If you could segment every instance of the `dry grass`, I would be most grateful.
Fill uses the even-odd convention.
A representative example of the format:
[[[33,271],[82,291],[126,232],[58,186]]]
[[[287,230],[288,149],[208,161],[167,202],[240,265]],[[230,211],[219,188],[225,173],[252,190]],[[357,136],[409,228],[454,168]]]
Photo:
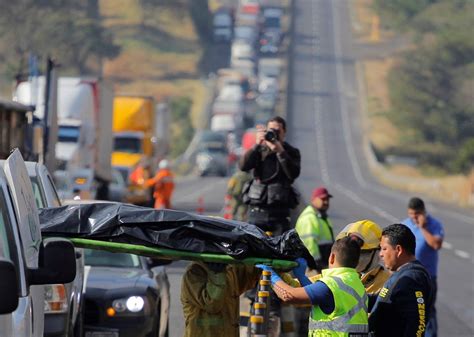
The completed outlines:
[[[192,116],[193,123],[198,123],[202,101],[205,91],[204,86],[198,78],[197,64],[201,55],[201,51],[192,22],[187,12],[180,8],[177,0],[175,8],[169,8],[161,7],[145,14],[137,0],[100,0],[100,7],[104,20],[104,24],[115,33],[115,40],[122,48],[121,53],[116,59],[105,62],[104,67],[104,76],[111,79],[114,84],[116,92],[131,94],[151,95],[158,99],[162,97],[179,96],[187,96],[193,99]]]
[[[353,25],[352,26],[352,30],[354,35],[358,40],[367,42],[371,40],[371,36],[374,32],[375,22],[378,19],[373,7],[374,0],[358,0],[350,2],[352,8],[351,12]],[[393,32],[389,31],[384,28],[383,22],[379,22],[378,27],[381,41],[394,36]]]

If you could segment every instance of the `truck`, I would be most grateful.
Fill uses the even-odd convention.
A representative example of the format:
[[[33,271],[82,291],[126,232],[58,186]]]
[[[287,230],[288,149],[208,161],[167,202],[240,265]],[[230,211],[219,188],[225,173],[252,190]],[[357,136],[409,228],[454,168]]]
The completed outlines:
[[[31,107],[12,101],[0,99],[0,159],[4,159],[8,157],[12,148],[18,148],[24,157],[30,159],[36,159],[35,152],[38,148],[33,145],[40,143],[41,139],[37,139],[35,144],[33,139],[34,131],[32,121],[33,113]]]
[[[157,136],[157,120],[167,120],[162,117],[157,116],[158,111],[167,112],[164,107],[157,108],[154,98],[147,96],[125,95],[121,95],[114,98],[113,121],[113,130],[114,144],[112,156],[112,166],[120,172],[127,183],[128,187],[128,191],[126,194],[126,202],[144,205],[152,205],[152,192],[150,188],[142,185],[145,180],[154,175],[156,169],[159,161],[165,154],[166,150],[166,140]]]
[[[40,229],[38,213],[31,184],[25,164],[19,150],[15,149],[12,153],[0,167],[0,276],[0,321],[0,337],[43,337],[45,300],[44,295],[44,284],[71,283],[75,277],[76,267],[74,247],[70,241],[59,238],[43,238]]]
[[[111,85],[102,79],[94,77],[58,77],[57,109],[58,137],[54,150],[56,158],[57,168],[66,172],[76,193],[83,198],[94,199],[107,199],[108,185],[112,179],[111,172],[111,159],[113,138],[112,133],[112,123],[113,91]],[[27,81],[19,83],[14,94],[15,98],[21,103],[35,107],[35,116],[41,120],[44,116],[44,101],[45,77],[39,77],[32,81]]]

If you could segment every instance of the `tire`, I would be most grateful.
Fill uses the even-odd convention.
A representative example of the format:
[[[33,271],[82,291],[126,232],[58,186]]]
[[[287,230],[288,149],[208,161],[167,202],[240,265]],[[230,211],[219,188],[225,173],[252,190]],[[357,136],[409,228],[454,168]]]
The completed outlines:
[[[155,322],[154,322],[152,331],[148,334],[147,333],[147,337],[160,337],[160,329],[161,305],[162,304],[158,303],[155,316]]]

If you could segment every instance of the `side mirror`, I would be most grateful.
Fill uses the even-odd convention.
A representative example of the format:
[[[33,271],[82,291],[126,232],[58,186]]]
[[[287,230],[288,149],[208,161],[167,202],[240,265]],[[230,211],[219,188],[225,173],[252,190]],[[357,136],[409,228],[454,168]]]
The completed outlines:
[[[15,311],[18,305],[19,298],[18,291],[19,293],[18,286],[17,275],[14,264],[10,260],[0,259],[0,298],[2,299],[0,302],[0,314],[7,314]]]
[[[39,269],[29,269],[29,285],[38,285],[64,283],[68,283],[73,281],[76,275],[76,256],[73,244],[69,240],[58,238],[51,238],[43,241],[43,246],[40,252]]]

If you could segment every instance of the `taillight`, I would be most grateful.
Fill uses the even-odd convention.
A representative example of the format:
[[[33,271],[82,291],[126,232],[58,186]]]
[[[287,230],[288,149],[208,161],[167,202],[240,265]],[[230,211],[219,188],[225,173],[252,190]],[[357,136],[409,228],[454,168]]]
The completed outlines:
[[[65,287],[63,284],[55,284],[51,285],[45,285],[45,305],[44,309],[45,313],[63,313],[67,311],[68,305]]]

